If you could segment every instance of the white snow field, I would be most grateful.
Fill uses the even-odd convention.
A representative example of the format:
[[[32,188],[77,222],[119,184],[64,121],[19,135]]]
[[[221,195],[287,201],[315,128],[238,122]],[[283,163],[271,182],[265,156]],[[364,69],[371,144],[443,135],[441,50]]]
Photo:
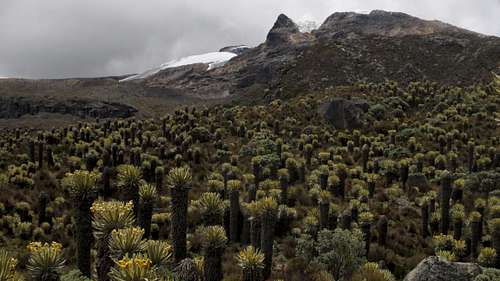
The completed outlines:
[[[118,82],[122,82],[139,79],[143,79],[150,76],[155,74],[164,69],[171,68],[188,65],[200,63],[208,64],[209,65],[207,70],[210,70],[219,67],[223,65],[233,57],[238,56],[234,53],[230,52],[213,52],[199,55],[194,55],[182,58],[165,63],[156,68],[151,69],[139,74],[130,76]]]

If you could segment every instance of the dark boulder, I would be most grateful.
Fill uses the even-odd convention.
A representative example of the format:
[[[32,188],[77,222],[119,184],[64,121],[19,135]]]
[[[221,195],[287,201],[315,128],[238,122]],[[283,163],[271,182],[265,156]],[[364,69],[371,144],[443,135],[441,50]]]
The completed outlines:
[[[335,128],[340,129],[354,129],[363,127],[366,123],[365,115],[369,108],[370,107],[367,101],[362,99],[353,99],[335,98],[328,104],[323,106],[322,110],[325,117]]]
[[[425,190],[429,188],[429,183],[425,175],[421,173],[411,173],[408,177],[406,184],[409,187],[415,187],[419,188],[420,191]]]

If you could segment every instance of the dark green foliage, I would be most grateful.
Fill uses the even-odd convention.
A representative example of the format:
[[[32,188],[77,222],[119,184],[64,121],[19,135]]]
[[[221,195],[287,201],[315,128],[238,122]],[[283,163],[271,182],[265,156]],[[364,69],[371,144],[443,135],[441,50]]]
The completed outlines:
[[[347,278],[359,268],[364,263],[365,247],[360,233],[354,233],[348,230],[335,229],[335,231],[323,230],[319,232],[317,242],[307,236],[302,236],[299,240],[297,246],[297,251],[305,260],[319,263],[337,280],[343,278]]]

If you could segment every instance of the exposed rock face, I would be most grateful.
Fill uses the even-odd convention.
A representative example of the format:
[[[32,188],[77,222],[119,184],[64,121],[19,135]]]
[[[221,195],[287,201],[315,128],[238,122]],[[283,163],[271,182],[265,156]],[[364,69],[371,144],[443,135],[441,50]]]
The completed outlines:
[[[54,100],[28,98],[24,97],[0,97],[0,118],[18,118],[26,114],[33,115],[41,113],[51,113],[68,114],[84,118],[92,117],[93,118],[97,117],[102,118],[121,117],[123,118],[132,116],[137,110],[130,106],[122,104],[116,103],[96,101],[78,100],[64,100],[60,101]]]
[[[166,69],[142,80],[118,83],[119,77],[87,79],[33,80],[2,79],[0,83],[0,95],[16,96],[20,93],[25,96],[55,95],[62,99],[69,100],[73,97],[86,97],[100,99],[104,96],[119,97],[118,101],[133,97],[140,104],[135,104],[142,114],[141,101],[145,97],[152,97],[167,102],[173,100],[180,103],[186,100],[202,100],[206,102],[224,101],[239,99],[254,103],[320,91],[333,87],[352,84],[363,80],[367,82],[382,82],[388,79],[403,83],[421,80],[430,80],[444,85],[459,84],[466,86],[482,81],[490,81],[492,71],[500,73],[500,38],[478,34],[437,21],[426,21],[401,13],[374,11],[369,14],[337,13],[332,15],[317,29],[311,32],[301,33],[297,25],[285,15],[280,15],[270,30],[265,42],[254,48],[229,47],[222,49],[239,54],[223,66],[208,70],[206,64],[196,64]],[[348,124],[344,126],[357,126],[360,124]]]
[[[478,275],[483,271],[479,265],[471,263],[459,263],[449,262],[434,256],[425,259],[404,278],[404,281],[472,281]]]
[[[426,35],[441,32],[468,32],[452,26],[438,21],[428,21],[413,17],[403,13],[375,10],[368,14],[359,14],[351,12],[345,12],[335,13],[328,17],[318,30],[318,34],[332,34],[339,32],[347,34],[350,33],[358,34],[387,36],[391,37],[411,35]]]
[[[369,110],[369,104],[365,100],[359,99],[354,99],[350,100],[341,98],[336,98],[331,101],[327,106],[326,104],[326,111],[323,106],[324,115],[327,120],[337,129],[352,129],[359,128],[365,125],[365,121],[364,114]]]
[[[235,46],[228,46],[220,49],[219,52],[230,52],[235,54],[240,55],[244,53],[250,49],[251,48],[245,45],[237,45]]]
[[[276,46],[281,44],[290,42],[290,37],[294,34],[299,34],[300,32],[298,26],[289,18],[285,14],[280,14],[271,30],[269,32],[266,39],[266,44],[270,46]]]
[[[175,70],[159,73],[143,81],[147,90],[153,88],[160,92],[168,93],[173,91],[202,98],[225,97],[232,94],[240,96],[267,93],[266,99],[279,98],[314,91],[319,91],[329,87],[350,84],[363,80],[371,82],[381,82],[389,79],[404,83],[425,79],[444,84],[457,84],[470,85],[479,81],[491,79],[491,71],[500,71],[500,38],[478,34],[437,21],[426,21],[401,13],[374,11],[369,14],[343,13],[334,13],[319,28],[311,33],[301,33],[297,25],[285,15],[280,15],[269,32],[265,43],[245,51],[222,67],[208,72],[197,72],[189,82],[185,79],[176,80]]]
[[[429,183],[425,175],[421,173],[413,173],[408,176],[408,178],[406,184],[409,187],[417,187],[421,190],[426,190],[428,187],[429,189]]]

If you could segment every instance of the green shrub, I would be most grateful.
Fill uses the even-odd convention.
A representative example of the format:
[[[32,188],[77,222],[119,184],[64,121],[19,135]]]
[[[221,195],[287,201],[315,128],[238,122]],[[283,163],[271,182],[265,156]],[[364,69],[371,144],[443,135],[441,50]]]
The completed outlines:
[[[335,231],[325,230],[319,231],[317,242],[304,235],[298,240],[297,249],[298,253],[307,260],[318,263],[328,271],[337,280],[349,276],[357,270],[365,261],[365,245],[363,241],[362,234],[358,231],[353,231],[338,229],[333,230]]]

